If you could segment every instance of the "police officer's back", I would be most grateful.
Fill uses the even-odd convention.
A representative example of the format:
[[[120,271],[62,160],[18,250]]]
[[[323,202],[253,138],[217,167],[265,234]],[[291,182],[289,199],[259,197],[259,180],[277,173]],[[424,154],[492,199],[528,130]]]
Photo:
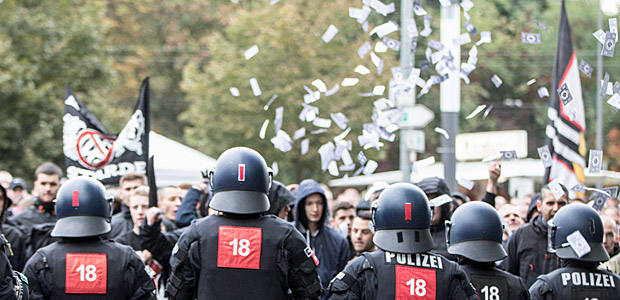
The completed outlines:
[[[268,192],[271,181],[271,175],[263,158],[253,149],[238,147],[226,151],[218,158],[215,169],[210,174],[213,196],[209,206],[214,209],[223,213],[223,215],[211,215],[193,222],[180,238],[173,251],[171,262],[172,273],[167,285],[168,299],[289,299],[288,290],[292,291],[292,296],[297,299],[316,299],[321,296],[322,291],[311,249],[307,247],[301,234],[290,224],[272,215],[262,215],[269,209]]]
[[[106,239],[104,235],[110,232],[111,199],[106,198],[104,186],[92,178],[78,177],[69,180],[60,188],[56,202],[56,213],[58,220],[51,235],[63,239],[48,246],[38,249],[26,264],[24,273],[29,278],[31,299],[154,299],[154,283],[144,270],[144,264],[131,248]]]
[[[561,260],[561,267],[548,274],[539,276],[530,289],[531,299],[594,299],[603,300],[620,299],[620,276],[606,270],[596,269],[599,263],[609,260],[609,256],[603,245],[603,224],[600,217],[594,209],[584,204],[573,203],[559,209],[554,218],[550,230],[550,242],[557,255]]]
[[[455,263],[440,255],[428,252],[434,247],[430,231],[431,213],[428,201],[423,191],[414,185],[407,183],[397,183],[385,189],[377,201],[373,202],[373,222],[376,232],[372,240],[380,250],[370,253],[364,253],[349,263],[330,283],[331,299],[415,299],[478,299],[473,288],[462,269]]]
[[[529,299],[529,294],[526,286],[520,278],[495,267],[495,262],[505,258],[507,254],[502,246],[502,222],[498,213],[491,205],[480,201],[464,203],[453,213],[451,221],[446,222],[447,232],[448,252],[456,256],[459,264],[467,274],[470,280],[476,289],[481,299],[495,299],[518,300]]]
[[[0,299],[14,300],[12,299],[20,300],[24,300],[28,299],[28,289],[26,277],[15,271],[10,262],[10,258],[14,253],[9,243],[2,232],[0,235]],[[10,200],[7,196],[4,187],[0,185],[0,202],[2,203],[0,209],[0,225],[2,225],[4,212],[5,213],[10,205]]]

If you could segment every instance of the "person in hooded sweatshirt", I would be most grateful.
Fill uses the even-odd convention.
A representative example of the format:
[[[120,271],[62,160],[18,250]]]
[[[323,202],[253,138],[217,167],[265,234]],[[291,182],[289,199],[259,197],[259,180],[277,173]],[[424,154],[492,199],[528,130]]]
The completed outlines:
[[[301,182],[296,192],[295,211],[295,216],[294,225],[302,234],[305,238],[307,243],[312,249],[318,261],[318,272],[324,289],[326,293],[325,300],[328,296],[326,291],[330,280],[346,266],[351,254],[347,240],[330,226],[328,220],[329,216],[327,199],[323,190],[319,183],[311,179],[306,179]]]

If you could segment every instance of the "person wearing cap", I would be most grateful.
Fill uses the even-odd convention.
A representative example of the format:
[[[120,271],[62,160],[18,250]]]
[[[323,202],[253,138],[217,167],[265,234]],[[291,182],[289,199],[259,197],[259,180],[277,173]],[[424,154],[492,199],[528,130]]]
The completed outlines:
[[[526,285],[530,287],[539,275],[551,272],[559,267],[559,258],[548,248],[548,223],[553,219],[555,214],[559,209],[567,204],[568,191],[564,185],[558,183],[561,189],[556,198],[549,185],[545,185],[541,190],[541,197],[536,203],[537,210],[541,213],[528,223],[516,230],[508,240],[507,249],[508,256],[505,262],[505,270],[521,278]]]
[[[11,216],[15,214],[21,213],[24,209],[31,206],[34,201],[28,193],[27,188],[26,182],[21,178],[14,178],[11,182],[7,191],[8,196],[13,201],[6,216]]]
[[[112,199],[107,197],[104,186],[94,179],[86,177],[75,177],[66,181],[59,190],[55,209],[58,219],[51,234],[61,240],[37,250],[27,262],[24,272],[29,281],[30,299],[154,299],[154,282],[145,271],[144,263],[130,247],[119,244],[106,238],[111,229],[110,223]]]
[[[462,204],[453,214],[451,220],[447,222],[447,233],[448,252],[456,256],[459,264],[467,274],[478,293],[480,299],[528,300],[529,296],[528,289],[520,278],[495,267],[495,262],[504,259],[507,255],[502,245],[502,221],[497,211],[490,204],[479,201]]]
[[[208,206],[222,213],[208,216],[193,222],[181,236],[173,250],[170,262],[172,271],[166,287],[167,299],[278,299],[317,299],[323,294],[313,253],[304,241],[303,237],[292,225],[273,215],[263,214],[270,209],[268,194],[273,178],[262,156],[254,150],[242,146],[225,150],[217,160],[215,169],[209,172],[213,196]]]
[[[328,202],[319,183],[311,179],[307,179],[300,182],[299,187],[296,192],[295,215],[295,219],[294,224],[297,229],[305,238],[306,245],[312,249],[318,260],[318,271],[325,291],[330,279],[345,267],[352,255],[347,239],[329,225],[329,215]]]
[[[369,253],[364,253],[350,262],[346,267],[331,280],[329,288],[332,295],[330,299],[439,299],[446,300],[457,299],[478,300],[477,295],[466,274],[458,265],[442,256],[430,252],[434,246],[430,230],[431,218],[431,211],[427,197],[421,189],[409,183],[398,183],[390,186],[383,191],[378,200],[373,203],[372,216],[375,232],[373,240],[379,250]]]
[[[445,221],[450,219],[452,209],[451,208],[452,200],[448,201],[441,201],[444,203],[439,203],[439,206],[433,204],[432,207],[433,212],[430,229],[434,244],[434,248],[433,251],[455,262],[456,258],[447,252],[445,228]],[[416,184],[425,194],[431,203],[435,198],[440,199],[439,197],[450,197],[450,191],[445,180],[437,177],[430,177],[422,180]]]
[[[620,277],[610,271],[597,269],[598,264],[606,261],[610,258],[603,244],[604,231],[602,222],[600,217],[594,209],[584,204],[572,203],[558,210],[550,227],[550,242],[557,255],[561,260],[561,268],[544,275],[539,276],[530,288],[531,299],[620,299]]]

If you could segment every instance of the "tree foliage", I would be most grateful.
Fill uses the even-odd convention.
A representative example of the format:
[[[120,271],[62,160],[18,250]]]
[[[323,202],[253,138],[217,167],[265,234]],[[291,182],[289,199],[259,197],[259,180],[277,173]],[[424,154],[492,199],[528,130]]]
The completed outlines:
[[[62,121],[64,89],[66,83],[71,82],[75,90],[81,91],[96,104],[103,104],[97,96],[98,89],[108,84],[111,72],[109,60],[104,54],[104,35],[106,24],[100,22],[104,13],[103,3],[87,1],[59,0],[57,1],[5,1],[0,4],[0,87],[0,149],[1,156],[0,169],[8,169],[16,175],[29,178],[37,165],[45,161],[53,161],[64,166],[64,157],[62,153]]]
[[[8,169],[16,175],[29,177],[38,163],[49,160],[62,164],[62,101],[65,83],[71,83],[73,88],[111,133],[119,132],[132,112],[141,80],[150,75],[152,92],[152,129],[180,141],[184,141],[215,157],[229,147],[243,145],[257,149],[270,162],[278,161],[281,181],[294,182],[307,177],[323,180],[332,177],[321,172],[317,149],[342,131],[334,125],[327,132],[314,135],[308,133],[319,128],[298,119],[306,87],[319,78],[330,88],[346,77],[360,78],[360,82],[354,87],[342,87],[334,96],[324,97],[312,104],[320,107],[319,117],[328,118],[330,113],[341,112],[348,117],[351,130],[347,138],[353,142],[353,157],[361,150],[357,141],[364,123],[371,122],[374,97],[361,97],[378,85],[387,85],[391,75],[390,68],[399,65],[398,52],[377,53],[384,59],[384,71],[380,76],[368,56],[360,60],[356,50],[367,40],[374,46],[379,39],[362,31],[360,24],[348,16],[348,7],[362,7],[359,0],[310,1],[288,0],[269,5],[267,1],[239,0],[190,1],[120,0],[90,1],[77,0],[37,1],[6,0],[0,4],[0,122],[0,169]],[[543,144],[549,99],[538,98],[537,89],[545,85],[552,94],[551,80],[559,17],[560,1],[495,0],[477,1],[469,14],[478,31],[491,31],[492,43],[478,46],[478,67],[470,76],[471,84],[461,83],[460,132],[524,129],[529,133],[529,156],[536,156],[535,148]],[[565,0],[577,56],[596,68],[597,43],[591,33],[597,30],[597,6],[580,0]],[[276,107],[284,107],[283,129],[292,137],[296,129],[306,127],[310,141],[309,154],[300,155],[300,140],[294,141],[292,151],[284,153],[275,149],[269,139],[275,135],[273,122]],[[586,115],[586,140],[589,148],[595,148],[597,79],[581,76]],[[421,157],[435,155],[443,137],[432,130],[440,125],[439,87],[435,87],[417,101],[435,111],[437,117],[425,128],[428,149]],[[620,117],[604,102],[605,155],[612,168],[619,169],[615,146]],[[415,56],[416,68],[426,59],[424,51],[429,40],[439,40],[439,1],[423,1],[423,6],[432,16],[433,33],[427,38],[420,38]],[[397,139],[380,150],[364,150],[367,156],[380,162],[379,171],[398,169],[398,143]],[[373,12],[369,18],[370,29],[389,20],[400,23],[400,1],[395,1],[396,12],[385,17]],[[612,82],[619,81],[619,58],[604,58],[604,67]],[[494,105],[486,120],[479,116],[468,121],[464,118],[479,104]],[[543,41],[538,45],[521,44],[520,32],[540,33]],[[325,44],[320,38],[331,23],[340,30],[331,43]],[[256,43],[261,50],[256,57],[246,61],[242,53]],[[252,96],[249,78],[256,78],[263,92],[261,96]],[[461,51],[461,61],[467,61],[472,44],[480,38],[477,34]],[[371,74],[362,76],[353,71],[359,63],[371,70]],[[259,139],[259,130],[265,120],[270,120],[265,139]],[[503,85],[496,89],[490,80],[494,73],[503,79]],[[277,98],[268,110],[261,109],[275,93]],[[232,97],[229,87],[238,87],[242,96]],[[421,72],[425,79],[435,73],[432,67]],[[416,16],[418,29],[422,29],[423,19]],[[604,16],[602,29],[608,32],[607,20]],[[544,24],[550,32],[538,27],[534,21]],[[398,31],[387,37],[401,39]],[[526,85],[532,78],[537,80],[533,85]]]
[[[299,120],[298,115],[302,109],[303,95],[307,93],[303,87],[308,86],[316,79],[321,79],[330,88],[346,77],[358,77],[362,79],[355,87],[342,87],[334,96],[324,97],[311,105],[319,106],[319,117],[330,118],[330,113],[343,112],[350,121],[349,125],[352,129],[347,138],[355,141],[353,155],[360,150],[356,140],[361,133],[362,123],[371,121],[373,102],[376,98],[360,97],[358,93],[371,92],[377,82],[385,83],[389,77],[390,60],[394,61],[394,52],[383,55],[386,60],[386,70],[379,77],[375,73],[364,76],[352,72],[359,63],[372,70],[376,70],[367,55],[362,62],[357,54],[357,50],[366,39],[359,24],[347,17],[347,7],[357,5],[357,1],[337,0],[323,3],[317,6],[306,1],[283,1],[271,7],[265,3],[255,4],[250,8],[227,5],[221,6],[219,15],[226,27],[221,31],[214,32],[207,37],[211,59],[203,68],[191,63],[185,67],[182,87],[191,103],[190,109],[182,117],[193,126],[186,129],[188,142],[215,156],[230,147],[244,145],[256,149],[265,156],[268,162],[278,161],[281,172],[280,181],[295,182],[306,177],[320,178],[320,160],[316,150],[342,131],[334,125],[324,134],[313,135],[309,132],[318,128]],[[305,127],[310,141],[310,152],[303,157],[300,153],[300,140],[295,141],[290,152],[283,153],[275,149],[269,139],[275,135],[273,123],[275,109],[281,105],[284,109],[283,129],[293,137],[294,130]],[[334,24],[340,31],[328,45],[320,38],[330,24]],[[256,57],[246,61],[242,54],[255,43],[261,50]],[[262,96],[254,97],[249,82],[250,78],[256,78],[263,92]],[[259,129],[266,118],[271,121],[265,140],[259,138]],[[279,96],[266,112],[262,108],[274,94]],[[233,97],[229,91],[229,87],[237,87],[241,93],[241,97]]]

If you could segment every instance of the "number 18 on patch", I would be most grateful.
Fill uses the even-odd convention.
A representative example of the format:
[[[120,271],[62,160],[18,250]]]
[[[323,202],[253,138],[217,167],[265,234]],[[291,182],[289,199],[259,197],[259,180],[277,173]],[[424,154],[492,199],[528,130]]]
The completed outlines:
[[[262,228],[246,227],[220,226],[218,238],[218,251],[217,266],[224,268],[260,269],[261,244],[262,238]]]
[[[425,269],[399,265],[395,265],[395,272],[396,285],[395,290],[395,299],[409,299],[432,300],[436,299],[436,269]]]
[[[66,253],[66,271],[65,293],[70,294],[106,294],[107,280],[107,254],[103,253]]]

